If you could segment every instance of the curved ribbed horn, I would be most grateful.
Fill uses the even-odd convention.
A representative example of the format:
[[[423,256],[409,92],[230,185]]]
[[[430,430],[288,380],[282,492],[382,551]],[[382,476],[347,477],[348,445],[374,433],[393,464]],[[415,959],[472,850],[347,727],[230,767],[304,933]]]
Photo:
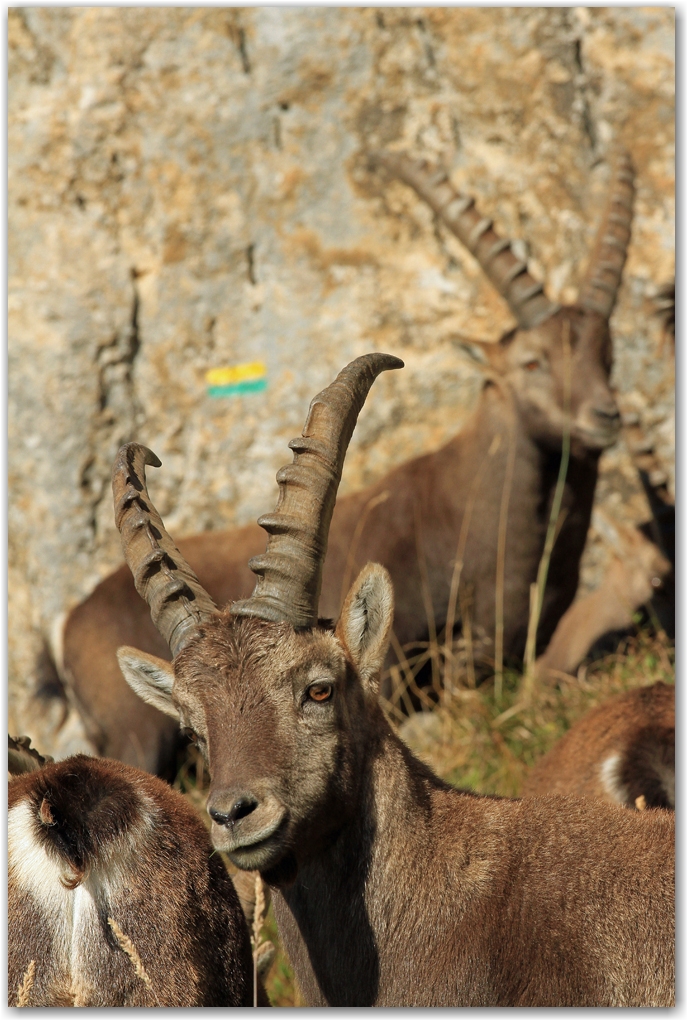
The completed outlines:
[[[614,308],[630,241],[633,213],[634,187],[634,169],[629,154],[620,150],[614,159],[607,205],[594,245],[585,277],[580,289],[577,303],[580,307],[600,313],[608,320]]]
[[[441,218],[477,260],[487,276],[508,304],[520,327],[527,329],[539,325],[558,311],[560,306],[546,298],[542,285],[529,274],[526,263],[515,256],[511,249],[509,240],[500,238],[492,226],[492,220],[482,217],[475,207],[474,199],[459,194],[452,186],[445,171],[422,161],[411,159],[405,152],[382,152],[372,154],[373,161],[380,163],[392,174],[413,188]]]
[[[175,658],[200,623],[217,613],[217,608],[169,536],[157,511],[151,501],[146,487],[145,466],[161,467],[161,462],[151,450],[135,442],[121,446],[113,465],[112,484],[116,525],[120,532],[125,558],[132,572],[137,591],[149,604],[153,622],[169,646]]]
[[[277,474],[280,492],[275,512],[260,517],[257,523],[269,533],[266,553],[250,559],[249,566],[259,577],[250,599],[235,602],[231,609],[232,615],[256,617],[273,622],[289,621],[296,629],[316,626],[324,559],[326,552],[329,528],[347,449],[359,414],[373,381],[384,370],[402,368],[404,363],[396,357],[379,353],[359,357],[340,372],[335,381],[313,399],[301,437],[292,440],[288,445],[294,452],[293,463],[281,468]]]
[[[663,329],[664,333],[670,336],[674,343],[675,337],[675,278],[671,281],[664,284],[657,290],[654,302],[655,310],[654,314],[658,317]]]

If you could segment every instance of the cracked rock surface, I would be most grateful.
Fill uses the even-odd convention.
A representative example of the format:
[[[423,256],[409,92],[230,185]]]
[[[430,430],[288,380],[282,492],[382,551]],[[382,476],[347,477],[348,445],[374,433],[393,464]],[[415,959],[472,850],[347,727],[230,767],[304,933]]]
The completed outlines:
[[[367,151],[386,144],[446,162],[454,180],[519,248],[554,299],[574,300],[601,209],[614,139],[627,145],[638,169],[635,221],[623,288],[613,319],[616,386],[673,486],[673,366],[652,313],[652,295],[674,272],[674,15],[670,8],[30,8],[9,10],[9,318],[10,728],[39,738],[32,693],[41,682],[40,651],[55,617],[85,596],[121,558],[112,516],[109,473],[118,445],[133,438],[152,447],[164,463],[151,477],[151,492],[173,535],[249,521],[275,504],[277,468],[288,460],[286,444],[302,427],[309,400],[350,359],[376,348],[403,356],[407,369],[378,379],[352,442],[341,491],[371,482],[395,463],[442,444],[464,423],[480,386],[479,370],[462,355],[458,338],[496,339],[513,322],[472,258],[409,190],[396,182],[385,188],[368,168]],[[611,516],[636,523],[647,516],[647,505],[624,441],[603,456],[599,498]],[[257,359],[267,364],[266,391],[214,400],[206,392],[205,371]],[[602,535],[593,533],[586,556],[582,590],[596,585],[607,556]],[[81,739],[73,722],[69,749]]]

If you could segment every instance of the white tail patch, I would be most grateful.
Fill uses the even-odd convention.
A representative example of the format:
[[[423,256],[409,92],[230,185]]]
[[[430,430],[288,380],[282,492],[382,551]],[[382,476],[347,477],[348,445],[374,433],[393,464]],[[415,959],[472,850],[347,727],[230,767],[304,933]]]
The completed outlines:
[[[625,786],[620,779],[620,770],[623,760],[623,756],[619,753],[614,753],[603,761],[600,766],[599,771],[602,787],[610,797],[620,805],[625,805],[627,802],[628,792]]]
[[[74,894],[62,885],[62,879],[69,877],[59,863],[46,853],[37,836],[37,822],[30,804],[26,801],[22,801],[11,808],[8,815],[8,870],[11,882],[16,883],[18,889],[31,895],[43,912],[49,915],[60,929],[62,935],[66,940],[71,929],[71,904]]]
[[[61,681],[65,684],[64,653],[64,636],[65,626],[68,614],[67,612],[62,612],[53,619],[49,629],[48,640],[49,649],[57,672]]]
[[[94,941],[102,939],[96,903],[100,898],[108,900],[125,885],[130,885],[135,871],[135,857],[147,830],[152,830],[158,806],[143,793],[142,798],[148,810],[123,836],[100,848],[101,867],[93,869],[75,889],[66,888],[62,880],[72,878],[71,871],[44,848],[38,834],[39,823],[31,803],[24,800],[12,807],[8,816],[8,863],[9,881],[19,892],[30,896],[42,914],[49,919],[56,961],[74,983],[89,987]]]

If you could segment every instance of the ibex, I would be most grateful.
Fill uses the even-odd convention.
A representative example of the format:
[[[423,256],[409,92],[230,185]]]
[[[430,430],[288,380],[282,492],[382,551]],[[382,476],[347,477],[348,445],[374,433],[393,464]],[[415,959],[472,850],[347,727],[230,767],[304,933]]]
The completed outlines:
[[[600,584],[594,591],[573,603],[560,620],[544,653],[536,660],[536,673],[544,677],[554,672],[573,673],[596,642],[608,632],[630,629],[636,611],[649,602],[671,569],[671,564],[656,545],[638,528],[615,523],[614,528],[619,541]]]
[[[305,999],[310,1006],[667,1005],[673,1003],[673,814],[656,811],[638,813],[570,797],[511,801],[451,789],[413,756],[388,725],[377,699],[394,613],[390,574],[379,564],[366,565],[348,591],[336,628],[317,616],[327,536],[347,445],[363,400],[376,374],[398,363],[381,353],[357,360],[313,401],[302,436],[291,442],[295,461],[277,474],[281,492],[275,511],[260,519],[269,536],[266,552],[250,561],[258,577],[252,596],[219,611],[169,536],[146,491],[145,464],[160,464],[152,452],[133,443],[121,449],[113,469],[115,517],[135,583],[174,658],[172,663],[127,646],[117,652],[123,673],[134,690],[193,734],[212,774],[208,803],[214,843],[241,869],[258,869],[272,889],[279,932]]]
[[[31,747],[31,739],[27,736],[20,736],[13,738],[8,735],[8,770],[10,778],[28,772],[34,771],[53,761],[52,756],[43,756],[36,749]]]
[[[428,637],[428,614],[437,632],[461,614],[450,606],[452,581],[459,576],[460,590],[471,603],[471,626],[493,658],[497,592],[501,592],[503,655],[517,659],[524,651],[532,583],[536,577],[561,458],[561,444],[568,417],[571,425],[572,450],[561,514],[562,525],[553,552],[539,628],[539,651],[543,650],[574,595],[593,502],[599,454],[617,437],[620,418],[609,384],[612,350],[609,326],[629,241],[634,176],[628,157],[621,157],[614,168],[608,205],[577,305],[561,308],[546,298],[541,288],[468,199],[459,198],[445,178],[402,156],[385,156],[383,162],[411,183],[468,246],[511,307],[519,326],[496,343],[480,345],[491,367],[475,412],[466,429],[438,451],[402,464],[375,485],[341,500],[334,513],[322,591],[322,614],[336,619],[343,591],[361,565],[374,559],[389,569],[397,594],[395,635],[402,646]],[[79,706],[98,752],[158,772],[166,767],[176,728],[152,708],[137,706],[116,668],[116,647],[127,643],[164,658],[170,654],[136,594],[126,566],[112,573],[68,616],[61,643],[61,673]],[[217,606],[248,595],[252,586],[246,558],[261,551],[261,529],[252,525],[228,531],[203,533],[179,542],[179,547]]]
[[[651,686],[637,688],[604,702],[577,722],[531,770],[523,787],[523,796],[541,796],[547,794],[571,794],[603,800],[632,808],[675,808],[675,686],[658,682]]]
[[[253,1006],[254,974],[248,929],[233,884],[198,815],[182,796],[158,779],[122,763],[79,755],[42,767],[23,750],[22,761],[10,742],[10,768],[26,770],[9,783],[8,854],[9,879],[8,906],[8,1005],[51,1006]],[[269,1005],[260,983],[259,1004]]]

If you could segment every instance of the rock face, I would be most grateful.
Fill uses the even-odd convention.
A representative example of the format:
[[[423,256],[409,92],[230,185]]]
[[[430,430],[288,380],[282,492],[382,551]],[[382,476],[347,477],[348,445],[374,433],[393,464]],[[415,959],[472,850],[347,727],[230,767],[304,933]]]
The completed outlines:
[[[614,317],[616,386],[673,479],[672,367],[650,299],[674,268],[674,16],[670,8],[231,8],[31,8],[9,11],[9,254],[10,728],[38,736],[32,696],[42,674],[36,663],[54,617],[82,598],[122,558],[112,516],[109,474],[119,444],[133,438],[152,447],[165,465],[150,481],[154,498],[173,534],[243,523],[274,506],[276,469],[287,460],[286,442],[300,431],[309,400],[351,358],[374,349],[399,354],[408,368],[379,378],[353,440],[341,491],[367,483],[401,460],[439,445],[461,428],[479,388],[480,376],[456,343],[461,336],[495,340],[513,321],[473,260],[408,189],[397,183],[382,187],[365,154],[383,144],[445,161],[456,185],[477,198],[481,210],[518,243],[553,298],[573,300],[603,201],[610,145],[617,138],[629,148],[637,167],[636,215],[625,280]],[[604,456],[600,498],[607,512],[623,520],[642,520],[648,509],[623,441]],[[207,394],[206,370],[256,360],[266,364],[266,390],[216,399]],[[593,586],[605,559],[601,539],[591,542],[582,584]]]

